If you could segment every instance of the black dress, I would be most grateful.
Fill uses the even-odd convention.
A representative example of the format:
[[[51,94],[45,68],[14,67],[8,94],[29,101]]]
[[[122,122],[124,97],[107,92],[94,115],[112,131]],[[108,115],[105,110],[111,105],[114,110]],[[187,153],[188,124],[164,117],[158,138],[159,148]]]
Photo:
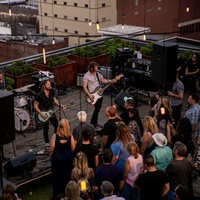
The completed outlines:
[[[73,166],[73,155],[71,149],[71,136],[67,138],[68,137],[59,137],[56,133],[56,138],[54,151],[52,157],[51,163],[52,173],[52,178],[53,196],[56,197],[60,194],[64,194],[65,192],[65,188],[67,184],[71,179],[71,173]],[[61,140],[65,140],[68,142],[64,143],[64,144],[59,141]]]

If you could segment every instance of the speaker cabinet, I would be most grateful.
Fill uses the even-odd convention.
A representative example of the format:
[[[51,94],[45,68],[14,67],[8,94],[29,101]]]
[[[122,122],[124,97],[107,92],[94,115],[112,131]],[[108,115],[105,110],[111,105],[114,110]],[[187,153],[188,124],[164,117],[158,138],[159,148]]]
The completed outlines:
[[[30,153],[25,154],[18,157],[13,158],[8,161],[4,166],[4,169],[7,174],[8,175],[12,177],[15,176],[22,174],[31,170],[35,167],[37,163],[36,156],[35,157],[34,153],[30,152]]]
[[[153,51],[152,70],[152,80],[158,83],[163,84],[170,84],[176,81],[176,67],[178,48],[178,44],[172,43],[154,43],[153,46]]]
[[[121,91],[116,97],[114,100],[114,104],[115,103],[119,106],[124,107],[124,106],[125,100],[124,102],[124,97],[132,97],[134,100],[133,96],[128,93],[124,91]]]
[[[13,93],[8,91],[0,90],[0,123],[1,121],[0,130],[0,145],[3,145],[11,142],[15,140],[15,129],[14,110],[14,95]]]

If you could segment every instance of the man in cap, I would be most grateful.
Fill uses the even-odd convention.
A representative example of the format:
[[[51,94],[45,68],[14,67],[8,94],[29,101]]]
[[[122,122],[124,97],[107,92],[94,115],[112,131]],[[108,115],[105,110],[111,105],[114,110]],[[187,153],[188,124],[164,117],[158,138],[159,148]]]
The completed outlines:
[[[134,108],[135,101],[134,100],[132,97],[124,97],[124,103],[125,101],[124,106],[124,107],[126,110],[120,114],[119,118],[127,125],[128,125],[128,123],[133,119],[129,117],[129,109]]]
[[[156,133],[152,135],[153,140],[156,145],[155,149],[151,152],[152,157],[153,156],[156,169],[158,170],[162,170],[164,171],[170,162],[173,158],[173,156],[172,149],[170,147],[166,146],[167,144],[167,138],[163,135],[165,134],[160,133]]]

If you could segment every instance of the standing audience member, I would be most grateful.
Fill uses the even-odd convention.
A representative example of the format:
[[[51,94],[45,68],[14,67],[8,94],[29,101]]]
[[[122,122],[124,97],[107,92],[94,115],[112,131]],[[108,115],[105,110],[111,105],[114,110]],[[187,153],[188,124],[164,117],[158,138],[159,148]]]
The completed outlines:
[[[175,200],[175,196],[174,191],[177,186],[181,185],[187,187],[188,187],[188,176],[190,169],[189,163],[187,159],[184,156],[187,151],[187,150],[186,146],[182,143],[180,142],[176,142],[174,147],[173,149],[174,159],[170,162],[165,171],[167,172],[169,179],[170,186],[170,190],[168,194],[168,199],[171,200]]]
[[[79,125],[75,127],[72,134],[73,134],[75,142],[75,146],[77,146],[81,145],[83,140],[82,133],[84,129],[89,129],[91,133],[90,143],[93,144],[94,144],[95,137],[96,133],[94,125],[91,124],[86,122],[87,120],[87,115],[85,111],[79,111],[77,114],[77,118]]]
[[[113,155],[112,164],[116,165],[118,167],[122,170],[122,173],[124,170],[124,163],[125,161],[128,157],[130,155],[126,148],[128,143],[129,142],[134,141],[134,136],[130,134],[130,132],[128,128],[125,124],[119,124],[117,129],[117,133],[116,138],[112,145],[111,144],[111,149],[113,153]]]
[[[108,120],[104,125],[103,131],[103,135],[101,145],[101,150],[105,149],[110,148],[110,146],[114,141],[116,138],[117,124],[122,121],[117,117],[116,118],[117,113],[116,108],[115,106],[111,106],[107,107],[105,112],[108,119]]]
[[[121,119],[127,126],[128,124],[132,119],[129,115],[129,109],[134,108],[135,101],[134,100],[132,97],[124,97],[124,107],[126,110],[122,112],[119,116],[120,120]]]
[[[196,53],[195,52],[192,56],[192,58],[187,62],[186,67],[185,74],[187,79],[188,89],[189,89],[189,93],[192,94],[196,93],[196,79],[199,75],[200,68],[200,64],[198,58],[199,60],[199,55]]]
[[[154,161],[154,162],[156,169],[164,171],[172,159],[173,157],[172,151],[170,147],[166,146],[167,144],[167,138],[161,133],[156,133],[152,135],[152,137],[156,145],[155,149],[151,152],[152,157],[153,155]]]
[[[86,156],[83,152],[79,152],[76,154],[75,165],[75,166],[73,170],[72,171],[71,176],[71,180],[73,180],[77,182],[82,178],[84,178],[89,181],[90,185],[93,181],[94,175],[94,171],[93,169],[88,167],[88,160]]]
[[[90,143],[91,133],[89,129],[84,129],[82,133],[83,139],[83,140],[82,144],[76,147],[74,151],[74,157],[76,157],[76,154],[81,151],[82,152],[86,155],[88,162],[88,166],[94,170],[95,171],[98,166],[98,155],[99,151],[97,147],[95,145],[91,144]]]
[[[57,133],[52,135],[51,141],[50,143],[49,154],[51,158],[52,182],[53,190],[53,199],[56,199],[59,194],[64,194],[64,191],[67,184],[70,181],[71,177],[71,173],[73,166],[73,153],[75,146],[75,144],[73,136],[70,132],[69,120],[65,119],[61,119],[59,123]]]
[[[2,189],[2,193],[0,199],[1,200],[21,200],[21,197],[20,199],[16,193],[15,194],[15,190],[13,186],[14,185],[8,184],[7,184],[3,186]]]
[[[191,123],[189,119],[184,117],[179,122],[177,128],[176,126],[176,131],[174,128],[169,122],[167,126],[168,130],[168,142],[170,145],[171,149],[175,148],[174,147],[174,144],[178,141],[186,145],[187,149],[187,151],[186,155],[191,154],[193,154],[195,148],[194,143],[192,139],[192,127]]]
[[[78,183],[77,183],[74,181],[69,181],[69,182],[66,187],[65,189],[65,193],[66,197],[61,199],[62,200],[82,200],[80,197],[80,189]]]
[[[172,117],[173,113],[172,109],[170,105],[169,98],[168,96],[161,96],[159,100],[160,104],[161,105],[157,108],[156,109],[156,113],[157,111],[155,118],[156,122],[157,120],[158,129],[159,127],[159,132],[163,133],[167,138],[167,123],[169,122],[173,123],[173,121]]]
[[[101,187],[101,189],[102,195],[105,197],[100,200],[125,200],[125,199],[121,197],[117,197],[119,196],[113,194],[114,190],[113,184],[111,182],[107,181],[103,181]]]
[[[125,184],[121,194],[122,198],[123,196],[126,200],[133,199],[134,199],[134,194],[138,193],[137,192],[136,188],[134,188],[134,184],[140,172],[140,170],[143,165],[143,159],[141,155],[139,154],[139,150],[138,145],[134,142],[129,142],[127,146],[127,150],[130,154],[130,155],[126,160],[124,166],[124,174]]]
[[[153,157],[150,155],[146,155],[143,157],[144,165],[144,166],[147,172],[144,173],[139,175],[138,179],[135,182],[136,187],[139,187],[140,189],[140,200],[160,200],[168,193],[169,189],[169,181],[166,172],[162,171],[163,170],[158,170],[155,168],[154,161]]]
[[[98,197],[101,198],[102,198],[100,187],[101,187],[103,181],[108,181],[112,183],[114,187],[114,192],[112,193],[118,196],[124,185],[124,183],[123,172],[116,166],[111,164],[113,156],[113,154],[111,150],[109,149],[105,149],[102,154],[103,164],[100,168],[96,170],[93,183],[92,186],[94,192],[97,191],[98,191]]]
[[[6,88],[6,84],[3,71],[1,69],[0,72],[0,90],[5,90]]]
[[[189,200],[190,198],[189,191],[187,187],[181,185],[176,187],[174,193],[175,191],[175,194],[176,200]]]
[[[184,87],[183,83],[179,80],[178,75],[179,75],[177,72],[176,79],[176,80],[173,85],[172,90],[173,91],[169,91],[168,94],[170,97],[170,103],[173,113],[173,118],[175,121],[174,127],[176,128],[177,125],[179,120],[181,119],[181,114],[182,102],[184,91]]]
[[[199,121],[200,113],[200,106],[198,102],[199,102],[199,97],[200,96],[192,94],[194,95],[190,95],[188,99],[187,100],[188,103],[190,107],[186,112],[184,116],[185,117],[189,119],[192,125],[192,136],[193,138],[197,138],[200,132],[200,119]]]
[[[159,132],[157,125],[152,117],[148,116],[145,116],[143,120],[142,120],[144,131],[143,136],[141,140],[140,154],[142,155],[151,153],[151,152],[155,147],[154,140],[153,142],[152,135],[155,133]]]
[[[92,92],[103,83],[115,82],[115,80],[108,80],[103,77],[101,73],[98,72],[98,64],[95,62],[91,62],[89,65],[89,69],[87,73],[84,75],[83,80],[83,88],[85,92],[91,101],[92,101],[94,100],[94,96]],[[102,105],[103,99],[103,97],[102,97],[98,99],[94,105],[95,108],[93,114],[91,118],[91,122],[90,123],[94,125],[96,129],[102,128],[101,127],[98,123],[98,115]]]

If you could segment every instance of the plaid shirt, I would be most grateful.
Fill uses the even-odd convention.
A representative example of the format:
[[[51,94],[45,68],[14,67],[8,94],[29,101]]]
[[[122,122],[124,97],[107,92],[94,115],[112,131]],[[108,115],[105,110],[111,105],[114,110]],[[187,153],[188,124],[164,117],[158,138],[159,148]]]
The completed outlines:
[[[184,116],[185,117],[189,119],[192,125],[196,125],[196,129],[194,133],[194,137],[197,138],[197,137],[200,132],[200,106],[197,102],[197,104],[191,106],[186,112]]]

